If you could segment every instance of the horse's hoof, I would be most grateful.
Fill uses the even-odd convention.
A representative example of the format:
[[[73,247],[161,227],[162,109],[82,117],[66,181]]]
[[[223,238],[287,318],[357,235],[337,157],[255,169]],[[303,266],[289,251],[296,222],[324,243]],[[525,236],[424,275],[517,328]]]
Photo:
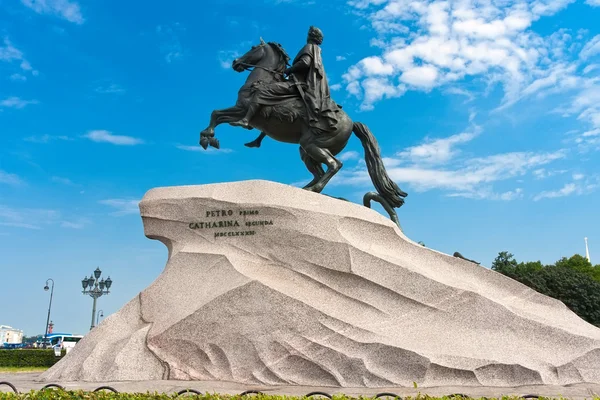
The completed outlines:
[[[212,136],[209,140],[210,147],[211,146],[215,148],[218,149],[220,148],[220,145],[219,140],[213,137]]]
[[[200,132],[200,134],[201,137],[208,137],[206,138],[214,137],[215,135],[214,130],[206,129]]]
[[[254,141],[251,142],[243,144],[247,147],[254,148],[259,148],[261,143]]]
[[[202,138],[201,136],[200,142],[199,142],[203,149],[207,150],[209,143],[209,139],[207,137],[203,136]]]

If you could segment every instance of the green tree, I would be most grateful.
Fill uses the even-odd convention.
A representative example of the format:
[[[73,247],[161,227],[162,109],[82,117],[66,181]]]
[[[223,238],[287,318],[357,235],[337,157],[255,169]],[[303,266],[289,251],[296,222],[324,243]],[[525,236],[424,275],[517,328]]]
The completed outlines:
[[[553,265],[544,266],[540,261],[518,263],[510,252],[502,251],[496,258],[492,264],[492,269],[516,280],[543,294],[561,301],[581,318],[590,323],[600,327],[600,266],[592,266],[583,256],[575,255],[569,258],[563,257]]]
[[[547,266],[538,272],[537,279],[532,288],[541,293],[557,299],[561,301],[570,309],[583,319],[592,324],[600,327],[600,284],[587,274],[586,274],[561,265],[557,266]]]
[[[584,257],[578,254],[576,254],[569,258],[564,257],[559,260],[555,263],[555,266],[567,268],[576,271],[580,272],[586,275],[599,282],[600,282],[600,270],[599,266],[594,266]]]
[[[533,288],[541,284],[539,273],[546,267],[539,260],[534,262],[524,262],[518,263],[514,269],[513,275],[514,274],[513,278],[528,286]]]
[[[518,264],[514,258],[513,254],[506,251],[501,251],[498,255],[493,262],[491,268],[493,270],[515,279],[516,279],[515,271]]]

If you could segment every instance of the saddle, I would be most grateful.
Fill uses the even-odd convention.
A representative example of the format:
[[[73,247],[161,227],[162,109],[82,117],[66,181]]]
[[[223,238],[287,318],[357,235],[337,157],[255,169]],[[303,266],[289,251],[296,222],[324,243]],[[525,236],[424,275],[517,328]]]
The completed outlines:
[[[304,103],[299,96],[294,98],[282,100],[280,103],[273,105],[264,105],[261,109],[262,116],[266,119],[276,119],[283,122],[292,123],[299,118],[303,119],[307,117]],[[337,123],[337,119],[332,121],[325,118],[321,118],[314,127],[317,130],[323,132],[329,132],[335,129],[335,124]],[[342,106],[336,103],[332,101],[335,106],[335,115],[342,109]]]
[[[303,103],[299,97],[296,98],[288,99],[284,100],[277,104],[273,105],[263,105],[260,111],[262,115],[265,119],[276,119],[283,122],[293,123],[297,118],[306,118],[306,112]]]

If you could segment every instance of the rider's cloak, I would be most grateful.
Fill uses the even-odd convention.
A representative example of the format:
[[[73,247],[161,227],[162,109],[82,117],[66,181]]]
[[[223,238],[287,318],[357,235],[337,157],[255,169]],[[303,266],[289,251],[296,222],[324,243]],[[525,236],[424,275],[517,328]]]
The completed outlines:
[[[321,56],[321,48],[315,44],[309,43],[303,47],[293,61],[292,65],[304,60],[309,66],[308,70],[304,73],[300,72],[301,80],[305,82],[307,86],[305,92],[305,100],[308,108],[307,111],[310,126],[317,129],[328,131],[335,128],[337,121],[336,113],[339,109],[336,103],[331,100],[329,87]]]
[[[336,130],[337,118],[336,114],[340,108],[330,97],[330,90],[323,66],[320,46],[313,44],[307,44],[300,51],[293,61],[292,65],[302,64],[309,67],[298,68],[293,74],[296,79],[303,89],[306,105],[306,111],[309,125],[314,131],[325,132]],[[252,87],[253,101],[262,105],[275,105],[299,97],[299,92],[293,79],[278,82],[264,83],[260,81],[254,83]]]

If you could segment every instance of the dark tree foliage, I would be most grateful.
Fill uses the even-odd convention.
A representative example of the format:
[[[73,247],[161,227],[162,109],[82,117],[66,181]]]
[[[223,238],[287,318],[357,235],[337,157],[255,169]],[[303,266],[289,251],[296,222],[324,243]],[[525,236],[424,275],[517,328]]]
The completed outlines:
[[[517,262],[514,258],[513,254],[504,251],[499,253],[499,254],[493,262],[491,267],[493,271],[494,270],[503,274],[514,278],[515,270],[517,266]]]
[[[600,283],[583,273],[563,266],[547,266],[539,272],[539,281],[532,288],[541,293],[557,299],[561,301],[570,309],[583,319],[592,324],[600,327]]]
[[[569,258],[564,257],[559,260],[555,263],[555,266],[560,267],[564,267],[572,270],[577,271],[589,276],[600,283],[600,265],[593,266],[586,258],[578,254],[576,254]]]
[[[587,322],[600,327],[600,265],[593,266],[583,257],[577,254],[569,258],[563,257],[553,265],[544,266],[540,261],[518,263],[512,254],[501,251],[492,264],[492,269],[520,282],[541,293],[562,301],[566,306]]]

